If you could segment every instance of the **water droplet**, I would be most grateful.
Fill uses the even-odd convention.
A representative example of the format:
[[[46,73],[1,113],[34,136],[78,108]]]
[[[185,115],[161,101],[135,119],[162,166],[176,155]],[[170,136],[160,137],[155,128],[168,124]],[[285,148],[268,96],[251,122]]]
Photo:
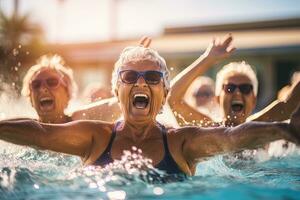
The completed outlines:
[[[89,188],[93,188],[91,189],[96,188],[97,188],[97,184],[95,183],[90,183],[89,186]]]
[[[26,51],[26,55],[29,55],[29,51]]]
[[[154,187],[153,192],[153,193],[157,195],[161,195],[165,192],[164,191],[161,187]]]
[[[35,184],[32,186],[36,189],[39,189],[39,185]]]
[[[18,71],[18,67],[16,65],[14,68],[15,71]]]
[[[133,146],[132,145],[132,150],[135,151],[137,151],[137,147]]]
[[[172,71],[175,69],[172,67],[169,69]]]
[[[107,195],[109,199],[114,200],[122,200],[126,198],[126,192],[122,190],[118,191],[115,191],[107,192]]]
[[[18,65],[19,68],[21,66],[21,62],[18,62],[17,66]]]
[[[19,52],[17,49],[13,49],[13,55],[16,56],[20,53]]]

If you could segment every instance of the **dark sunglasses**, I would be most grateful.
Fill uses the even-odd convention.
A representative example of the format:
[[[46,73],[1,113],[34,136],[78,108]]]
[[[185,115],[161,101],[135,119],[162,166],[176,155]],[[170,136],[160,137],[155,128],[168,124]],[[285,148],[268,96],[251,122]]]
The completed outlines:
[[[132,84],[136,83],[138,79],[142,76],[148,85],[149,84],[153,84],[151,85],[159,84],[161,80],[161,79],[164,75],[164,73],[159,71],[151,71],[153,70],[138,72],[140,71],[130,70],[123,70],[118,72],[119,76],[122,82],[128,84]]]
[[[62,79],[54,77],[49,77],[51,78],[43,79],[37,79],[32,81],[31,84],[31,88],[35,90],[39,89],[43,84],[50,89],[54,89],[58,87],[61,82],[65,87],[66,85],[62,80]]]
[[[247,95],[251,93],[253,89],[253,86],[250,84],[239,84],[241,85],[232,84],[228,83],[230,84],[224,84],[223,86],[223,90],[227,93],[231,93],[229,94],[236,92],[234,91],[238,88],[241,93],[245,95]]]

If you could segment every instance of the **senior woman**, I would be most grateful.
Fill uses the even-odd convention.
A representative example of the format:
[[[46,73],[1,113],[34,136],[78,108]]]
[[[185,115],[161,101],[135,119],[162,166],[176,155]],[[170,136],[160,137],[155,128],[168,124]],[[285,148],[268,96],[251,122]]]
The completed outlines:
[[[122,52],[119,59],[116,63],[113,78],[113,87],[121,108],[125,120],[113,123],[108,123],[100,121],[76,121],[65,124],[45,124],[29,119],[16,119],[0,121],[0,139],[22,145],[27,145],[80,156],[87,165],[97,165],[104,166],[116,160],[121,158],[124,150],[129,150],[134,146],[142,150],[144,156],[153,160],[153,166],[170,174],[183,173],[189,175],[194,175],[196,164],[200,159],[218,154],[237,151],[248,148],[255,148],[275,140],[283,138],[298,143],[300,138],[300,108],[292,115],[290,123],[257,123],[249,122],[233,128],[220,127],[206,129],[194,126],[179,128],[165,127],[156,121],[156,117],[166,100],[169,88],[169,73],[164,59],[154,50],[142,47],[129,47]]]
[[[65,109],[68,107],[70,99],[75,95],[77,88],[76,84],[73,77],[73,71],[65,65],[63,60],[60,56],[56,55],[43,55],[37,62],[37,64],[32,66],[27,72],[23,80],[22,95],[29,98],[32,106],[36,111],[38,115],[38,121],[46,123],[64,123],[72,121],[72,118],[65,113]]]

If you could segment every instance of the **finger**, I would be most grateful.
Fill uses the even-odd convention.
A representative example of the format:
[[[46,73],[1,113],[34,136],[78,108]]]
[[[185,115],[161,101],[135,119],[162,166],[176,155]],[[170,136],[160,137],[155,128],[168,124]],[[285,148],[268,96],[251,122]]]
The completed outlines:
[[[139,41],[139,45],[142,46],[144,46],[144,44],[148,37],[147,36],[143,36]]]
[[[233,46],[229,46],[226,50],[229,54],[233,53],[236,49],[237,48]]]
[[[218,36],[215,40],[215,46],[221,45],[220,44],[220,38]]]
[[[215,47],[216,43],[216,39],[217,38],[213,37],[212,43]]]
[[[226,38],[223,43],[223,46],[229,46],[231,43],[233,39],[232,35],[230,33]]]
[[[147,37],[147,39],[144,44],[144,47],[147,48],[149,47],[152,41],[153,40],[149,37]]]

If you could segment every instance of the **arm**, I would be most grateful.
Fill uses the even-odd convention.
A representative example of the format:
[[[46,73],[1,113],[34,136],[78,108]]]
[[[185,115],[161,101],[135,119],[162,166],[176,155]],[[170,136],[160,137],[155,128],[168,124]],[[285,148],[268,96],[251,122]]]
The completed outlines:
[[[177,117],[176,117],[179,122],[183,122],[183,119],[188,122],[197,121],[212,121],[209,117],[190,107],[183,99],[184,95],[188,88],[191,84],[198,76],[202,75],[218,61],[227,57],[236,49],[231,46],[232,37],[230,34],[225,40],[225,41],[220,43],[215,40],[212,43],[207,49],[203,55],[202,55],[195,61],[189,66],[180,73],[172,80],[170,93],[168,101],[173,111],[177,113]]]
[[[121,114],[121,112],[116,98],[114,96],[113,98],[107,99],[103,99],[103,100],[92,103],[85,106],[79,110],[74,111],[72,114],[72,120],[81,120],[85,119],[90,120],[99,120],[112,122],[120,118]]]
[[[247,121],[270,121],[268,122],[276,121],[280,121],[287,120],[293,111],[300,101],[300,82],[299,82],[293,86],[290,92],[285,101],[282,101],[276,100],[269,105],[265,108],[257,113],[256,113],[252,115],[247,118]]]
[[[298,108],[298,117],[293,117],[290,124],[284,123],[275,122],[271,123],[265,122],[251,122],[245,123],[235,127],[227,128],[222,127],[218,128],[210,128],[208,129],[192,127],[186,128],[188,130],[183,130],[185,136],[183,148],[183,154],[187,161],[194,164],[197,162],[197,159],[217,155],[217,154],[228,153],[242,150],[247,149],[253,149],[264,146],[266,144],[275,140],[282,139],[298,143],[300,142],[300,133],[299,135],[300,127],[299,123],[300,121],[300,113]]]
[[[96,134],[95,129],[101,132],[102,139],[106,140],[104,129],[96,123],[91,121],[80,121],[68,123],[63,125],[53,124],[48,124],[40,123],[34,120],[30,119],[21,119],[19,120],[5,120],[0,122],[0,139],[17,144],[37,147],[42,149],[46,149],[55,151],[79,156],[84,157],[88,156],[91,150],[93,143],[95,137],[100,137]]]

